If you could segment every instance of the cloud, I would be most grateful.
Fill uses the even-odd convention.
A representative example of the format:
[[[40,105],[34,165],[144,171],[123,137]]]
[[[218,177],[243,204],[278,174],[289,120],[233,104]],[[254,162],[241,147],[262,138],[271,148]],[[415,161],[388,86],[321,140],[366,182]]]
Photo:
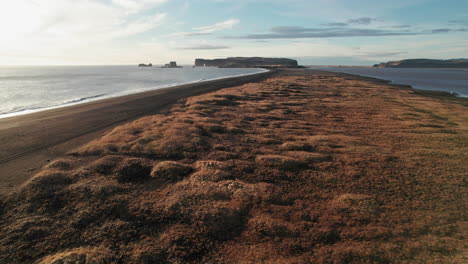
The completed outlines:
[[[169,0],[112,0],[113,4],[120,7],[125,8],[128,13],[136,13],[141,11],[144,9],[150,8],[159,5],[168,1]]]
[[[373,22],[378,20],[374,18],[366,17],[359,17],[361,18],[351,19],[350,19],[345,22],[336,22],[321,24],[321,26],[334,27],[343,27],[351,25],[369,25]]]
[[[309,38],[325,38],[348,37],[364,37],[387,36],[394,36],[417,35],[423,33],[417,32],[406,32],[378,29],[347,28],[309,28],[293,26],[281,26],[272,28],[271,32],[263,34],[253,34],[236,37],[224,37],[234,39],[238,38],[243,39],[286,39]]]
[[[412,27],[412,25],[406,24],[404,25],[399,25],[391,26],[391,28],[408,28]]]
[[[339,27],[324,27],[311,28],[296,26],[279,26],[271,28],[269,32],[265,33],[242,35],[244,36],[224,36],[225,39],[248,39],[257,40],[280,39],[298,39],[321,38],[355,37],[372,37],[395,36],[411,36],[420,35],[439,34],[453,32],[464,32],[468,30],[465,28],[455,29],[443,28],[428,30],[416,30],[406,29],[411,27],[411,25],[397,25],[397,26],[374,28]]]
[[[347,26],[350,24],[346,23],[340,22],[335,22],[333,23],[329,23],[321,24],[321,26],[339,27]]]
[[[466,28],[451,29],[447,28],[441,28],[439,29],[433,29],[431,32],[435,34],[437,33],[441,33],[458,32],[464,32],[468,31],[468,29]]]
[[[359,18],[353,19],[349,19],[347,22],[350,24],[364,25],[368,25],[375,21],[377,21],[377,19],[368,17],[361,17]]]
[[[432,33],[447,33],[451,31],[452,31],[452,29],[446,28],[441,28],[439,29],[434,29],[433,28]]]
[[[231,19],[219,23],[213,24],[215,25],[206,26],[195,28],[193,29],[201,33],[212,33],[218,31],[224,30],[225,29],[229,29],[240,23],[240,20],[236,19]]]
[[[157,12],[135,15],[129,14],[127,6],[132,6],[132,12],[139,12],[148,7],[153,7],[167,0],[115,0],[105,3],[98,0],[44,0],[38,1],[16,0],[12,3],[0,3],[0,30],[1,34],[0,39],[4,37],[11,43],[18,42],[24,39],[30,39],[29,43],[40,39],[51,42],[64,41],[85,43],[134,35],[148,31],[161,24],[162,20],[166,17],[165,13]]]
[[[149,17],[144,17],[126,24],[123,24],[122,27],[115,31],[111,33],[110,37],[123,37],[137,34],[142,33],[148,31],[157,26],[166,18],[166,14],[162,13],[161,14],[157,14]]]
[[[468,20],[452,20],[448,22],[451,24],[458,24],[467,25],[468,27]]]
[[[240,23],[240,19],[230,19],[225,21],[213,24],[213,25],[198,27],[193,28],[194,32],[179,32],[171,34],[169,35],[174,37],[181,36],[199,36],[210,35],[218,31],[220,31],[233,28],[234,26]]]
[[[195,45],[197,46],[183,47],[182,47],[178,49],[187,50],[215,50],[226,49],[230,49],[230,47],[229,46],[217,45]]]
[[[277,26],[279,27],[275,27],[271,28],[271,31],[280,34],[294,34],[306,32],[313,29],[307,28],[296,26]]]
[[[379,58],[384,57],[393,57],[405,54],[407,54],[407,52],[371,52],[369,53],[368,53],[356,55],[358,57],[375,57]]]

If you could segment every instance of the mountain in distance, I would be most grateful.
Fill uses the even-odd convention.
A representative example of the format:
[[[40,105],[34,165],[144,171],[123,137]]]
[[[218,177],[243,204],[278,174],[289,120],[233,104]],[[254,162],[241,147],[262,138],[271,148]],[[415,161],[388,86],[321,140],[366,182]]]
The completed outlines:
[[[384,63],[376,64],[372,67],[381,68],[468,68],[468,59],[461,58],[459,59],[440,60],[434,59],[410,59],[395,61],[391,61]]]
[[[207,59],[195,59],[195,67],[210,67],[233,68],[258,67],[267,67],[265,66],[274,67],[298,67],[298,63],[296,60],[285,58],[274,58],[252,57],[231,57],[224,59],[215,59],[211,60]]]

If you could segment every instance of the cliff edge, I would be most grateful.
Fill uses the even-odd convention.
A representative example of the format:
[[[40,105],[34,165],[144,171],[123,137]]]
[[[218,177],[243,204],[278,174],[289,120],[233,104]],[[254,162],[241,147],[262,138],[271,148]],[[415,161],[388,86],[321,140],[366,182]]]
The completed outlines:
[[[250,67],[268,66],[291,67],[298,67],[298,63],[296,60],[285,58],[273,58],[251,57],[232,57],[224,59],[215,59],[211,60],[205,59],[199,59],[201,58],[195,60],[195,67],[217,67],[234,68],[241,67],[239,68]]]

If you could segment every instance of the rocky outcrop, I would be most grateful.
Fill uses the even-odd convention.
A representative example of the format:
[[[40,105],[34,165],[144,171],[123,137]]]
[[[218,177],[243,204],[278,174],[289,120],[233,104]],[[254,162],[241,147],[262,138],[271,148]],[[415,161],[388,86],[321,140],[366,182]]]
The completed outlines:
[[[445,60],[423,59],[409,59],[405,60],[395,61],[391,61],[384,63],[376,64],[372,67],[383,68],[468,68],[468,59],[457,59]]]
[[[273,58],[251,57],[232,57],[224,59],[215,59],[211,60],[203,59],[195,59],[195,67],[224,67],[228,68],[247,67],[277,66],[282,67],[298,67],[298,63],[296,60],[284,58]]]

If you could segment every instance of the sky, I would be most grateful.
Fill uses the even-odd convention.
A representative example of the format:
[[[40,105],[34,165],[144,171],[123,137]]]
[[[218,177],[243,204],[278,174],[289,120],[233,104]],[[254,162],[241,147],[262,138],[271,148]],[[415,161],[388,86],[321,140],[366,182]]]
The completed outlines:
[[[239,56],[284,57],[297,59],[302,65],[370,65],[381,62],[411,58],[430,58],[437,59],[468,58],[468,0],[462,0],[254,0],[43,0],[0,0],[0,65],[123,65],[143,63],[164,64],[174,60],[181,64],[193,64],[196,57],[209,59]]]

